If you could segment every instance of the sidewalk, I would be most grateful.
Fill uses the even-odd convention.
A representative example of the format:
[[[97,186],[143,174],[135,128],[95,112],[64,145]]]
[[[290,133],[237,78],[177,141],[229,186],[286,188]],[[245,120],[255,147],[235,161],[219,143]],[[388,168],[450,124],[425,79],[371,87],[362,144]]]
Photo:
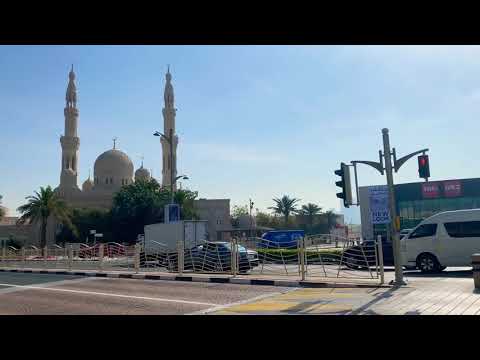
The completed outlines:
[[[434,276],[425,277],[417,273],[406,276],[407,286],[399,288],[361,288],[299,289],[291,292],[255,302],[226,308],[211,314],[270,314],[274,315],[279,314],[367,315],[480,315],[480,292],[474,290],[473,280],[467,272],[459,276],[452,272]]]

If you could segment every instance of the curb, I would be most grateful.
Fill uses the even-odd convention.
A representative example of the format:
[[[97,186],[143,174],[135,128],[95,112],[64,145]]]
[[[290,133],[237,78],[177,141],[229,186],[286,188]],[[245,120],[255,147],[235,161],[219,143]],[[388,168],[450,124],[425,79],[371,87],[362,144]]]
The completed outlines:
[[[24,269],[10,269],[0,268],[0,272],[24,273],[45,274],[70,275],[79,276],[110,278],[150,280],[176,281],[191,282],[214,283],[225,283],[245,285],[279,286],[284,287],[319,288],[391,288],[391,285],[369,284],[331,283],[327,282],[300,281],[296,280],[286,280],[253,279],[225,277],[209,277],[191,276],[167,275],[158,275],[134,273],[130,274],[122,273],[96,272],[91,272],[56,270]]]

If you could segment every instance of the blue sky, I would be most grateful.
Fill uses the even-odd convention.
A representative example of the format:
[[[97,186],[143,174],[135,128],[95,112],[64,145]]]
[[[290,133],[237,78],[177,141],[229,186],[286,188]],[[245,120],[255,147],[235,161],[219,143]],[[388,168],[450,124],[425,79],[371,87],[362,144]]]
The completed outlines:
[[[60,136],[64,127],[63,109],[69,69],[73,62],[77,78],[80,146],[79,169],[79,186],[87,178],[97,156],[112,147],[112,137],[118,137],[118,147],[129,155],[137,168],[143,154],[145,166],[152,169],[157,178],[161,173],[161,151],[158,139],[151,134],[163,128],[162,109],[166,66],[170,63],[176,97],[179,170],[191,178],[182,185],[198,191],[202,198],[231,198],[231,206],[247,204],[250,196],[261,211],[272,205],[272,198],[286,194],[329,208],[340,209],[333,172],[341,161],[362,160],[377,160],[383,126],[390,129],[392,146],[396,147],[398,156],[426,147],[430,148],[431,180],[480,176],[476,167],[480,129],[480,47],[472,46],[0,46],[0,193],[11,214],[35,190],[46,185],[58,186],[60,174]],[[395,178],[396,183],[418,181],[416,159],[404,165]],[[359,185],[384,184],[385,179],[369,167],[360,167]],[[348,211],[347,219],[358,220],[358,211]]]

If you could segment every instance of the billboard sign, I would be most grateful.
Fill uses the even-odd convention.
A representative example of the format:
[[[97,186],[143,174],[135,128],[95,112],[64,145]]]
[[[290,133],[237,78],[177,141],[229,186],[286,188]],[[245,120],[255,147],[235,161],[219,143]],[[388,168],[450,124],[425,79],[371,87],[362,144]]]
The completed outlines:
[[[457,180],[452,180],[450,181],[446,181],[442,184],[444,184],[444,196],[447,197],[457,197],[462,195],[462,191],[461,182]]]
[[[370,213],[372,224],[385,224],[390,223],[389,199],[388,190],[388,186],[374,186],[368,188],[369,194]]]
[[[429,182],[427,183],[423,183],[422,186],[422,197],[425,198],[435,198],[439,197],[440,193],[440,187],[438,183],[434,182]]]
[[[457,197],[462,196],[462,188],[461,181],[457,180],[448,180],[450,181],[436,182],[430,182],[422,183],[422,198],[427,199],[446,197],[444,198]]]

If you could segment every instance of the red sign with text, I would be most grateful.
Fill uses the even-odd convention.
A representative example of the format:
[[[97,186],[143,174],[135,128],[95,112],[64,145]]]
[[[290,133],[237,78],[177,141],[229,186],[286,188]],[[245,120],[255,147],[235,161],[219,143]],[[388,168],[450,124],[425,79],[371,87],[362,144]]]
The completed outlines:
[[[444,184],[444,196],[447,197],[456,197],[461,196],[462,192],[461,183],[460,181],[453,180],[455,181],[445,181]]]
[[[434,198],[438,197],[440,193],[439,188],[440,188],[438,183],[430,182],[426,183],[423,183],[422,186],[422,194],[423,198]]]

